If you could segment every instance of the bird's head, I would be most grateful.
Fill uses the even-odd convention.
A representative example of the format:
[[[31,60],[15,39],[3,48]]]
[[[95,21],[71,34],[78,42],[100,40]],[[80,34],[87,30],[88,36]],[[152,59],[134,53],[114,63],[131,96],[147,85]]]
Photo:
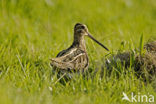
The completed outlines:
[[[80,36],[84,35],[88,35],[88,29],[86,25],[79,23],[77,23],[74,27],[74,33],[78,35],[82,35]]]
[[[108,51],[109,51],[107,47],[106,47],[101,43],[98,41],[90,34],[86,25],[79,23],[77,23],[74,27],[74,32],[75,38],[82,37],[83,36],[87,36],[97,43]]]

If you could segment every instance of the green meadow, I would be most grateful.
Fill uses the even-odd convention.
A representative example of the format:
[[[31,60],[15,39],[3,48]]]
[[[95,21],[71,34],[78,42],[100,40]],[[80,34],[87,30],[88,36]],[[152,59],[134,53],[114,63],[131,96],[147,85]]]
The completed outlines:
[[[120,77],[116,78],[116,70],[113,71],[111,75],[104,74],[102,79],[99,77],[100,73],[93,78],[83,79],[81,75],[77,77],[69,83],[65,85],[60,84],[55,76],[51,76],[52,69],[50,65],[50,58],[56,57],[57,53],[64,49],[68,48],[72,44],[73,38],[73,28],[76,23],[79,22],[87,25],[90,33],[99,41],[109,48],[110,52],[108,52],[87,37],[85,37],[88,55],[90,64],[89,69],[94,71],[98,66],[100,69],[103,64],[102,60],[109,54],[118,52],[118,50],[125,51],[138,49],[140,45],[140,38],[143,33],[144,39],[144,43],[156,39],[156,0],[0,0],[0,104],[129,104],[130,102],[122,100],[124,91],[130,98],[132,91],[137,95],[154,95],[156,104],[156,83],[145,83],[136,77],[132,68],[131,67],[126,70],[122,67],[118,73]],[[120,44],[124,43],[124,47]],[[103,71],[107,70],[105,67]]]

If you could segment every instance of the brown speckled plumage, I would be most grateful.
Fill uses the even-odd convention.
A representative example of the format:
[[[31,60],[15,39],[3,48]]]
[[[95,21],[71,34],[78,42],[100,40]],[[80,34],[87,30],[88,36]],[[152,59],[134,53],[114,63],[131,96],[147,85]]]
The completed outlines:
[[[89,34],[88,29],[84,24],[77,23],[74,28],[74,40],[71,46],[65,50],[61,51],[56,57],[51,59],[51,63],[50,63],[53,68],[53,70],[54,70],[58,69],[59,71],[64,72],[71,71],[69,72],[76,71],[82,71],[82,72],[87,69],[88,69],[89,63],[88,55],[87,55],[85,43],[84,36],[88,36],[97,43],[107,50],[109,50],[106,47],[95,39]]]

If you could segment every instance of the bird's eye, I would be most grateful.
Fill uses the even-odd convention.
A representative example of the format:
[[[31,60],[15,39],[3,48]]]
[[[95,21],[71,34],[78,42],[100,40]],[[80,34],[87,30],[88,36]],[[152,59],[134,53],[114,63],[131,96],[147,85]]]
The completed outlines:
[[[81,26],[81,29],[85,29],[85,26]]]

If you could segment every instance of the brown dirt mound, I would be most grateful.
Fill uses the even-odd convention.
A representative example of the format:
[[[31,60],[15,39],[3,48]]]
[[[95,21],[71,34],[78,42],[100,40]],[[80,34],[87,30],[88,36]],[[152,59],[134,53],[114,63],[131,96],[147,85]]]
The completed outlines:
[[[127,52],[119,53],[115,55],[112,56],[106,60],[106,66],[109,71],[111,71],[113,68],[114,67],[116,68],[118,66],[118,62],[120,62],[122,66],[123,67],[127,68],[131,66],[132,67],[133,67],[136,73],[136,74],[139,78],[142,77],[144,81],[152,81],[153,79],[156,75],[156,41],[152,42],[151,42],[144,45],[144,49],[147,51],[143,54],[141,56],[140,54],[136,54],[135,52]],[[132,62],[134,63],[129,63]],[[131,61],[132,60],[134,61]]]
[[[144,49],[145,49],[149,52],[154,52],[155,54],[156,50],[156,41],[152,42],[145,44]]]
[[[156,53],[152,52],[149,52],[145,53],[145,54],[141,56],[137,56],[135,59],[134,70],[136,71],[137,75],[137,76],[141,76],[144,80],[148,79],[149,81],[153,80],[152,77],[156,75]]]

